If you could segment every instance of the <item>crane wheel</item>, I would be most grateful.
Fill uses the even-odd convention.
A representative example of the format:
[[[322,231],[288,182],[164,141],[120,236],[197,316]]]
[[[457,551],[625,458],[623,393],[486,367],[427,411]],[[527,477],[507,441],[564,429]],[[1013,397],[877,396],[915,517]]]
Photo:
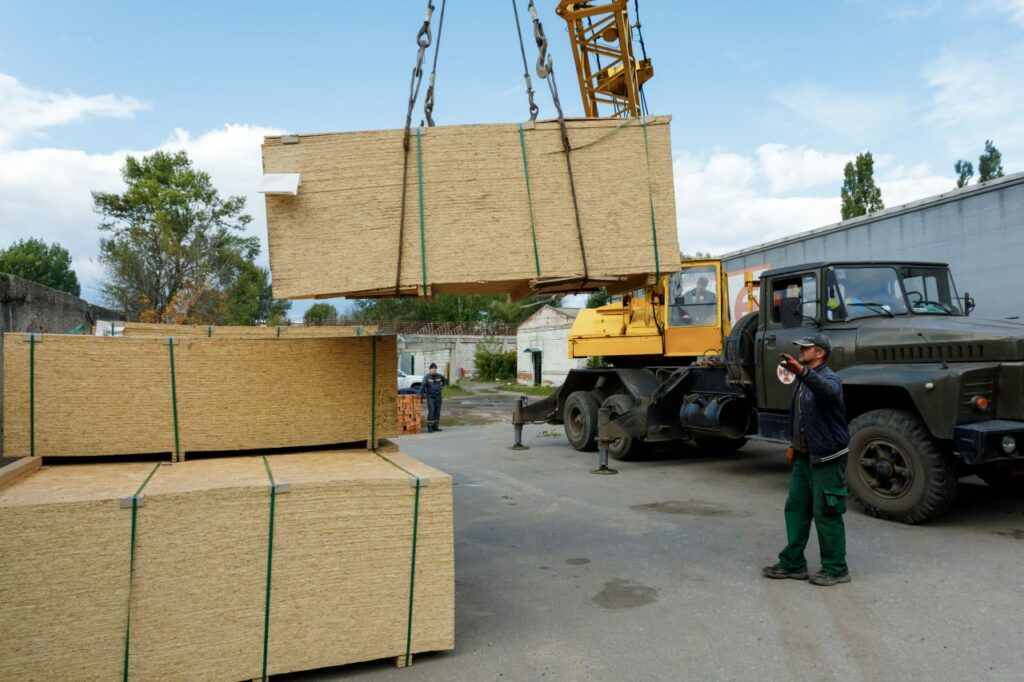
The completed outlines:
[[[563,411],[563,421],[567,439],[574,449],[581,451],[595,451],[597,447],[597,423],[599,403],[594,394],[588,391],[574,391],[566,400]]]
[[[641,449],[639,442],[630,437],[620,437],[608,443],[608,453],[611,458],[621,461],[628,461],[636,457]],[[633,409],[636,405],[635,400],[629,395],[620,393],[609,396],[601,406],[609,408],[610,416],[612,420]]]

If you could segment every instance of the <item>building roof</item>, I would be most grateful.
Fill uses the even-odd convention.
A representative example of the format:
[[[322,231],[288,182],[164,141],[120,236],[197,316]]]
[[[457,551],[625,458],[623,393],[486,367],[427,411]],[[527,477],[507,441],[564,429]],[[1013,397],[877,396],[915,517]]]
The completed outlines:
[[[551,310],[566,318],[566,321],[574,320],[578,314],[580,310],[579,308],[567,308],[552,306],[549,304],[545,304],[520,323],[519,327],[526,325],[539,316],[546,310]]]

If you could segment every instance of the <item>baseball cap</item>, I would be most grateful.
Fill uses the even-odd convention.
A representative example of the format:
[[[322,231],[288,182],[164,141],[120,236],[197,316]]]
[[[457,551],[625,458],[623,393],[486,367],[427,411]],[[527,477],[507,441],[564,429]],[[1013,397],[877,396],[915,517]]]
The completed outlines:
[[[832,349],[832,345],[828,336],[820,332],[794,341],[794,345],[802,347],[809,347],[816,346],[830,352]]]

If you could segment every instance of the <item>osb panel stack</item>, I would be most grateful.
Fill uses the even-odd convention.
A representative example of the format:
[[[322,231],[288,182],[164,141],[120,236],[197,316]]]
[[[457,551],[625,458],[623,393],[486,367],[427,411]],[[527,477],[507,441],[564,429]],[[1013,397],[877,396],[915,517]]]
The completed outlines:
[[[31,342],[16,334],[7,334],[4,345],[4,446],[6,456],[84,456],[166,453],[183,460],[186,453],[329,445],[396,436],[396,341],[394,337],[351,337],[278,339],[190,338],[174,340],[47,335]]]
[[[398,395],[398,417],[397,430],[399,435],[406,435],[417,434],[421,432],[421,421],[422,417],[421,402],[421,397],[418,395]]]
[[[265,173],[300,173],[301,185],[297,196],[266,195],[270,259],[276,297],[302,298],[344,295],[395,295],[397,275],[402,295],[510,293],[519,297],[533,289],[569,290],[619,284],[679,268],[669,118],[661,116],[641,120],[575,120],[567,122],[583,245],[582,250],[558,122],[540,122],[524,131],[514,124],[435,127],[413,137],[407,161],[400,130],[305,135],[290,143],[277,136],[264,138],[263,157]],[[404,223],[401,227],[403,164],[408,162]]]
[[[450,477],[397,452],[346,451],[197,460],[178,464],[126,463],[70,465],[45,468],[0,488],[0,555],[5,558],[5,580],[0,582],[0,626],[8,635],[0,665],[0,679],[121,679],[127,659],[129,679],[243,679],[363,661],[454,647],[454,574]]]
[[[378,329],[377,325],[308,326],[302,325],[260,326],[244,326],[190,325],[126,322],[123,326],[123,336],[136,337],[165,337],[170,336],[183,338],[187,337],[200,338],[226,337],[237,338],[300,338],[374,335]]]

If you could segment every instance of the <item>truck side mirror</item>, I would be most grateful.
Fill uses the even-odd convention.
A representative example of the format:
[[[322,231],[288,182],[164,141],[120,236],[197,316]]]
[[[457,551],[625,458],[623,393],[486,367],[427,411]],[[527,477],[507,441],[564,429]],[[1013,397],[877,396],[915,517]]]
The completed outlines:
[[[784,298],[781,303],[781,321],[784,328],[794,328],[803,326],[803,302],[797,298]]]
[[[965,292],[964,297],[964,312],[965,316],[969,316],[970,314],[976,306],[974,299],[970,296],[969,292]]]

